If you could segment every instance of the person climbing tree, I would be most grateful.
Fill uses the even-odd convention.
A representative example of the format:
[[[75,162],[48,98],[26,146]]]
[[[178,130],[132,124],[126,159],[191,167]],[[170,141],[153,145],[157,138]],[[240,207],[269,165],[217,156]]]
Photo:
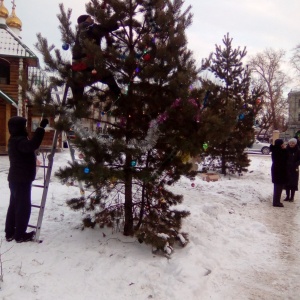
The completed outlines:
[[[118,29],[119,28],[119,24],[117,20],[117,15],[113,15],[109,21],[104,24],[96,24],[90,15],[82,15],[77,18],[78,28],[75,43],[72,50],[72,82],[71,87],[75,103],[78,103],[82,98],[85,86],[90,85],[96,82],[100,82],[108,85],[109,89],[116,98],[120,95],[121,91],[112,74],[104,65],[104,63],[98,60],[102,58],[97,58],[97,52],[101,52],[101,41],[104,36],[106,37],[106,41],[107,47],[111,46],[111,42],[109,38],[109,33]],[[99,51],[91,51],[95,45],[97,46]],[[100,72],[96,71],[99,66]]]

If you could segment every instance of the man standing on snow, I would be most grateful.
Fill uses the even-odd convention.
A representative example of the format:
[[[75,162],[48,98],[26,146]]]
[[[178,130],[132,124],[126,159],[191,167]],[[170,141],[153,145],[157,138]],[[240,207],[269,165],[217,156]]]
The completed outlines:
[[[36,231],[26,232],[29,221],[31,212],[31,190],[32,182],[35,178],[36,174],[36,158],[35,151],[38,149],[42,142],[47,124],[49,123],[47,119],[43,119],[33,135],[32,139],[28,139],[28,134],[26,128],[27,119],[17,116],[11,118],[8,122],[8,128],[11,135],[8,142],[8,152],[10,164],[8,179],[10,191],[10,201],[6,217],[5,230],[7,242],[15,239],[17,243],[25,242],[33,240]]]

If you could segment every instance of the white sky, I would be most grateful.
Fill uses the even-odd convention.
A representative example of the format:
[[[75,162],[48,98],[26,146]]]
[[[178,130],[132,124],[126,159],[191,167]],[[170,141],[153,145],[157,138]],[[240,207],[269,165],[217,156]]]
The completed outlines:
[[[246,300],[254,299],[291,300],[299,300],[300,282],[300,255],[300,191],[296,192],[295,203],[284,202],[284,208],[272,207],[272,196],[273,188],[270,175],[271,155],[250,155],[251,163],[248,173],[243,176],[222,176],[218,182],[205,182],[199,175],[194,182],[184,177],[171,188],[175,193],[184,195],[184,202],[177,207],[189,210],[192,214],[184,220],[182,231],[189,233],[189,242],[184,248],[176,246],[170,260],[159,254],[151,254],[151,247],[140,243],[134,237],[125,237],[116,229],[81,229],[82,214],[71,210],[64,201],[73,197],[80,196],[79,189],[74,186],[61,185],[53,175],[51,179],[40,238],[44,241],[40,244],[32,242],[18,244],[14,241],[7,243],[4,238],[4,230],[5,216],[9,201],[9,192],[7,176],[9,162],[7,156],[0,156],[0,188],[1,192],[0,211],[0,230],[1,275],[4,281],[0,283],[0,299],[18,300],[22,299],[63,300],[103,299],[108,300]],[[59,167],[65,166],[70,158],[67,148],[63,152],[55,154],[53,174]],[[41,197],[41,189],[33,188],[32,193],[32,202],[39,205]],[[33,207],[31,224],[36,225],[37,211]],[[37,174],[37,183],[41,185],[42,169]],[[79,152],[74,152],[77,159]]]
[[[222,44],[222,38],[228,31],[233,40],[233,46],[247,47],[248,55],[254,55],[269,47],[277,50],[282,49],[287,52],[287,57],[291,55],[291,51],[300,41],[300,30],[299,21],[300,1],[296,0],[201,0],[186,0],[185,7],[191,3],[194,17],[192,26],[187,31],[189,46],[194,52],[197,62],[206,57],[215,50],[215,44]],[[59,11],[58,4],[63,2],[66,8],[72,7],[74,26],[76,20],[79,15],[85,13],[85,4],[89,1],[75,0],[42,0],[38,1],[34,0],[15,0],[17,6],[16,9],[17,16],[23,21],[23,27],[22,36],[24,41],[30,48],[36,52],[32,45],[36,42],[36,33],[40,32],[58,47],[61,47],[60,35],[58,28],[58,21],[56,16]],[[4,4],[10,12],[11,10],[11,1],[5,0]]]

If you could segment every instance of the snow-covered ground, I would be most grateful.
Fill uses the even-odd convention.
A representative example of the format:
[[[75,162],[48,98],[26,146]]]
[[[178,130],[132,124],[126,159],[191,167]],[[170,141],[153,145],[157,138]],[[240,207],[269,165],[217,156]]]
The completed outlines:
[[[199,175],[196,179],[194,188],[190,180],[183,178],[172,189],[184,195],[183,205],[190,210],[191,214],[184,222],[183,231],[188,232],[190,241],[185,248],[178,247],[170,259],[160,255],[154,255],[149,246],[139,243],[135,238],[125,237],[116,229],[89,229],[81,230],[81,216],[79,212],[71,211],[65,204],[66,198],[79,194],[78,188],[61,185],[53,175],[50,186],[41,233],[42,243],[29,242],[19,244],[5,241],[4,226],[6,211],[9,200],[9,191],[6,179],[8,167],[8,156],[0,156],[0,180],[1,200],[0,204],[1,272],[4,281],[0,283],[0,298],[4,300],[28,299],[33,300],[51,300],[55,299],[72,300],[96,299],[111,300],[143,299],[172,300],[182,299],[217,300],[240,300],[249,299],[280,300],[284,299],[295,300],[300,299],[300,235],[299,191],[295,203],[285,203],[285,208],[274,208],[271,204],[273,186],[270,179],[271,157],[262,155],[251,155],[251,165],[248,173],[240,177],[222,177],[218,182],[204,182]],[[67,151],[55,155],[54,170],[65,164],[70,158]],[[41,192],[33,188],[33,199],[39,199]],[[32,219],[38,214],[33,208]]]

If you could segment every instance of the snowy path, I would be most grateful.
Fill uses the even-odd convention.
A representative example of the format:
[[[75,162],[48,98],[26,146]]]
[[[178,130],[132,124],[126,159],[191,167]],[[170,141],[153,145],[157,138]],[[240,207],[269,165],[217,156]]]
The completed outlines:
[[[272,199],[271,195],[261,203],[248,203],[247,208],[238,213],[246,219],[251,219],[259,224],[263,224],[266,228],[266,233],[274,234],[275,238],[275,243],[271,242],[267,234],[265,240],[263,234],[261,239],[253,243],[253,248],[257,249],[257,243],[261,245],[261,253],[257,253],[254,257],[250,256],[247,269],[240,261],[244,260],[243,254],[237,254],[237,260],[232,262],[232,266],[227,266],[227,272],[219,272],[218,277],[220,293],[216,293],[218,297],[209,297],[204,299],[241,300],[300,300],[300,192],[296,192],[295,203],[284,202],[285,208],[278,208],[272,207]],[[266,161],[271,159],[260,155],[259,159]],[[284,191],[281,199],[285,197]]]
[[[255,272],[256,280],[259,284],[259,286],[272,287],[272,292],[268,298],[266,298],[262,290],[258,289],[253,299],[287,299],[296,300],[300,299],[300,260],[299,256],[300,250],[300,202],[299,191],[296,194],[296,199],[294,203],[284,203],[285,207],[283,209],[270,207],[263,210],[255,214],[258,220],[266,225],[269,230],[277,235],[279,239],[277,248],[270,249],[270,262],[265,265],[260,271]]]

